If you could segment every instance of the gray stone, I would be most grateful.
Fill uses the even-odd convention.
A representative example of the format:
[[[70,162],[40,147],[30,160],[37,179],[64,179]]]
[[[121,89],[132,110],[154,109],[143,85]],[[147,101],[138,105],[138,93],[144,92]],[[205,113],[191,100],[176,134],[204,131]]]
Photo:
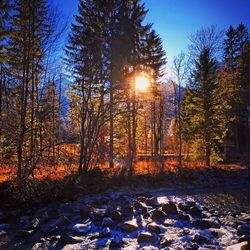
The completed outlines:
[[[198,244],[195,243],[190,245],[187,247],[187,250],[198,250],[199,248]]]
[[[71,224],[70,218],[69,220],[68,217],[64,216],[61,216],[55,221],[54,226],[62,227],[69,226],[67,225]]]
[[[147,206],[153,206],[151,207],[159,206],[159,202],[158,202],[156,197],[150,197],[152,198],[148,198],[145,202]]]
[[[49,242],[40,242],[42,243],[37,243],[34,245],[33,246],[31,250],[49,250],[53,249],[51,243]]]
[[[105,227],[105,229],[104,227],[100,234],[100,237],[105,238],[110,236],[111,234],[110,228],[109,227]]]
[[[154,222],[155,221],[162,219],[165,219],[167,216],[167,214],[162,211],[158,209],[154,210],[151,216],[151,218]]]
[[[29,223],[30,223],[30,216],[23,216],[21,217],[20,218],[20,224],[25,225]]]
[[[210,226],[210,224],[208,220],[198,219],[200,220],[197,220],[193,221],[192,225],[195,227],[197,227],[203,229],[208,229]]]
[[[202,211],[199,207],[195,206],[193,207],[191,207],[189,211],[192,216],[201,216]]]
[[[109,217],[104,217],[102,222],[102,226],[105,227],[111,227],[113,224],[113,220]]]
[[[164,247],[166,247],[172,243],[173,241],[174,240],[170,239],[171,238],[166,235],[165,235],[161,237],[160,241],[160,245]]]
[[[108,216],[106,217],[110,217],[113,221],[121,221],[122,219],[122,213],[120,211],[116,210],[108,210],[106,214]]]
[[[0,230],[7,230],[11,227],[10,226],[9,224],[0,224]]]
[[[3,236],[7,234],[6,231],[2,230],[0,230],[0,237]]]
[[[167,203],[162,205],[162,211],[166,213],[167,214],[176,214],[178,213],[177,208],[174,202],[169,202]]]
[[[182,212],[180,212],[178,213],[179,219],[184,220],[190,221],[190,215],[187,214]]]
[[[90,221],[89,223],[81,224],[75,224],[72,228],[73,230],[79,233],[81,233],[85,234],[91,231],[92,227]]]
[[[125,221],[121,227],[122,231],[127,232],[125,233],[130,233],[138,229],[138,226],[136,222],[134,221],[127,221],[126,223]]]
[[[151,243],[153,240],[153,235],[151,233],[147,232],[141,232],[138,237],[137,239],[138,243]]]
[[[113,238],[111,240],[110,247],[119,248],[120,248],[123,242],[122,243],[122,238],[118,235],[120,234],[115,234]]]
[[[15,233],[15,237],[20,238],[26,238],[31,236],[34,232],[34,230],[18,230],[16,234]]]
[[[148,230],[153,233],[160,234],[161,233],[161,229],[159,225],[155,223],[152,223],[148,225]]]
[[[85,207],[84,205],[82,209],[80,209],[80,215],[83,217],[89,217],[90,212],[92,211],[92,207],[89,205],[85,205]]]
[[[197,234],[193,237],[192,241],[195,243],[199,244],[199,245],[204,243],[208,244],[212,241],[207,237],[199,234]]]
[[[188,212],[190,210],[190,206],[186,205],[188,204],[181,203],[179,205],[178,203],[178,207],[181,211]]]
[[[250,225],[248,224],[244,225],[242,225],[238,226],[237,231],[237,235],[239,236],[246,235],[250,235]]]
[[[243,242],[230,246],[225,249],[227,250],[247,250],[249,246],[248,242],[244,241],[246,242]]]
[[[75,244],[80,243],[84,240],[83,239],[75,237],[73,237],[67,234],[68,233],[63,233],[60,237],[60,238],[59,242],[63,245],[70,244]]]
[[[209,219],[200,219],[193,221],[193,223],[192,223],[194,227],[197,227],[203,229],[216,228],[220,228],[220,226],[219,222]]]

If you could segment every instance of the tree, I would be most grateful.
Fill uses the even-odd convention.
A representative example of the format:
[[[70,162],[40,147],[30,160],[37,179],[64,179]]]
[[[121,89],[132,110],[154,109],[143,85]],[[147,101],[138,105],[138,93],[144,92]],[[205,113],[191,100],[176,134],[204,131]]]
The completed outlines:
[[[174,58],[174,71],[176,75],[177,79],[178,87],[178,96],[177,100],[178,114],[178,121],[179,139],[179,166],[181,169],[182,165],[182,135],[181,130],[182,130],[181,111],[181,92],[184,80],[184,77],[185,79],[187,73],[187,69],[185,59],[185,55],[182,51],[178,56]]]
[[[183,120],[183,128],[182,133],[185,132],[191,133],[193,140],[200,139],[203,141],[205,149],[205,156],[206,164],[210,167],[212,151],[216,151],[218,144],[222,142],[223,137],[225,133],[223,113],[224,108],[219,89],[218,74],[218,65],[215,59],[211,58],[210,50],[208,48],[204,47],[201,53],[198,61],[196,61],[194,69],[191,76],[189,88],[186,92],[182,108]]]
[[[41,111],[40,102],[43,96],[43,90],[47,80],[46,75],[45,59],[51,48],[59,36],[55,34],[54,19],[49,12],[48,2],[44,0],[15,0],[13,4],[13,9],[10,21],[10,28],[8,41],[6,48],[8,55],[6,64],[7,80],[8,80],[6,88],[8,98],[5,103],[6,107],[6,115],[4,118],[4,124],[5,144],[6,148],[11,147],[15,152],[12,160],[16,161],[18,169],[17,176],[19,180],[29,177],[41,157],[41,152],[50,145],[42,145],[42,134]],[[40,132],[40,150],[39,147],[39,130]]]
[[[107,39],[106,35],[107,33],[107,19],[110,13],[109,10],[109,5],[106,5],[101,1],[84,0],[79,2],[79,14],[76,18],[76,24],[72,24],[71,29],[71,34],[69,38],[69,43],[66,49],[67,56],[66,60],[75,79],[75,81],[71,88],[71,102],[77,101],[73,105],[76,113],[79,114],[80,122],[80,149],[79,172],[86,171],[94,165],[93,159],[100,130],[107,118],[107,106],[104,99],[107,93],[106,87],[107,83],[107,76],[106,72],[107,66],[106,56],[104,50]]]
[[[244,102],[245,84],[241,81],[244,74],[242,70],[242,54],[244,50],[246,44],[249,39],[247,28],[241,23],[237,28],[230,26],[226,33],[226,38],[224,41],[224,52],[223,56],[224,62],[224,67],[222,72],[221,83],[223,87],[227,89],[227,95],[226,99],[228,104],[231,108],[227,110],[228,129],[228,133],[227,137],[233,139],[236,148],[236,152],[239,153],[244,151],[245,137],[244,135],[246,132],[243,127],[244,119]]]

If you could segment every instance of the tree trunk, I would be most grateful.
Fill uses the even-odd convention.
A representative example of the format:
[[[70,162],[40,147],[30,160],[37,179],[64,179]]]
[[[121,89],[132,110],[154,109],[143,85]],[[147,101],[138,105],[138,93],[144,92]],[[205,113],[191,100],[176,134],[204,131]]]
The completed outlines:
[[[114,105],[113,100],[114,102],[113,95],[113,84],[111,81],[110,92],[110,132],[109,149],[109,164],[110,168],[113,168],[114,166],[114,126],[113,121],[114,117],[113,110],[114,107],[112,106]]]

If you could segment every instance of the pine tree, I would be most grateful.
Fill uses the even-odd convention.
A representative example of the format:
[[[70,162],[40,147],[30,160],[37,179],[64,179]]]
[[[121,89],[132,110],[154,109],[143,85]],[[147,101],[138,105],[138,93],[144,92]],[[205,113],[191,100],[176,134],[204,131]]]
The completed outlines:
[[[50,32],[49,29],[47,11],[47,2],[43,0],[16,0],[14,3],[14,13],[11,19],[11,27],[10,38],[8,42],[8,70],[12,83],[9,87],[15,99],[12,103],[11,111],[16,115],[17,122],[11,126],[15,132],[16,150],[18,170],[18,178],[26,177],[25,176],[29,171],[28,166],[32,166],[37,161],[34,161],[35,137],[34,138],[35,114],[38,92],[39,81],[42,71],[42,63],[44,55],[44,46],[47,36]]]
[[[242,129],[242,112],[243,96],[245,91],[241,81],[241,73],[240,64],[243,50],[248,39],[248,32],[246,27],[242,23],[235,29],[231,25],[226,33],[227,38],[224,41],[224,56],[223,54],[224,62],[224,69],[221,82],[224,87],[227,91],[227,102],[231,109],[227,110],[228,130],[228,137],[233,139],[236,149],[237,154],[244,149],[242,138],[244,141],[244,133]]]
[[[107,23],[107,18],[109,14],[107,9],[109,6],[104,4],[105,1],[98,1],[87,0],[79,2],[79,13],[76,17],[76,24],[72,24],[71,33],[69,40],[69,44],[66,48],[66,52],[67,56],[66,60],[72,71],[75,81],[72,88],[71,101],[75,100],[79,103],[75,107],[80,116],[81,125],[80,132],[80,149],[79,172],[86,171],[92,166],[92,159],[95,152],[95,148],[101,128],[106,117],[107,110],[105,106],[104,99],[106,93],[105,86],[107,82],[105,71],[107,67],[106,56],[104,53],[105,43],[107,41],[106,34],[107,30],[105,26]]]
[[[186,91],[182,107],[183,129],[182,127],[183,138],[195,140],[200,139],[204,143],[206,164],[210,167],[212,152],[217,150],[219,145],[222,141],[225,132],[223,115],[224,105],[221,99],[221,91],[219,91],[218,72],[218,66],[216,61],[210,56],[210,50],[204,47],[204,48],[200,55],[199,60],[195,62],[195,67],[190,80],[190,85],[187,91]]]

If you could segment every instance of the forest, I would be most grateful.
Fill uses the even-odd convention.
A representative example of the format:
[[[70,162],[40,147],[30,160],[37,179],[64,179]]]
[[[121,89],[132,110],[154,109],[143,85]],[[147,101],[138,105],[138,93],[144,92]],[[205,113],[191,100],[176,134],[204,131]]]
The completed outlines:
[[[170,187],[192,185],[213,187],[219,183],[241,181],[246,173],[249,182],[250,142],[250,37],[247,25],[243,23],[228,26],[224,31],[213,25],[201,28],[190,35],[187,50],[175,55],[172,67],[168,67],[168,55],[165,51],[161,37],[154,28],[154,24],[145,21],[149,10],[141,0],[79,0],[78,9],[71,24],[64,19],[59,9],[48,0],[0,0],[0,189],[1,207],[6,208],[16,205],[27,208],[31,204],[39,206],[63,199],[71,199],[75,193],[90,194],[121,186],[136,187],[142,185],[148,187],[157,187],[166,185]],[[167,70],[171,70],[171,76],[166,77]]]

